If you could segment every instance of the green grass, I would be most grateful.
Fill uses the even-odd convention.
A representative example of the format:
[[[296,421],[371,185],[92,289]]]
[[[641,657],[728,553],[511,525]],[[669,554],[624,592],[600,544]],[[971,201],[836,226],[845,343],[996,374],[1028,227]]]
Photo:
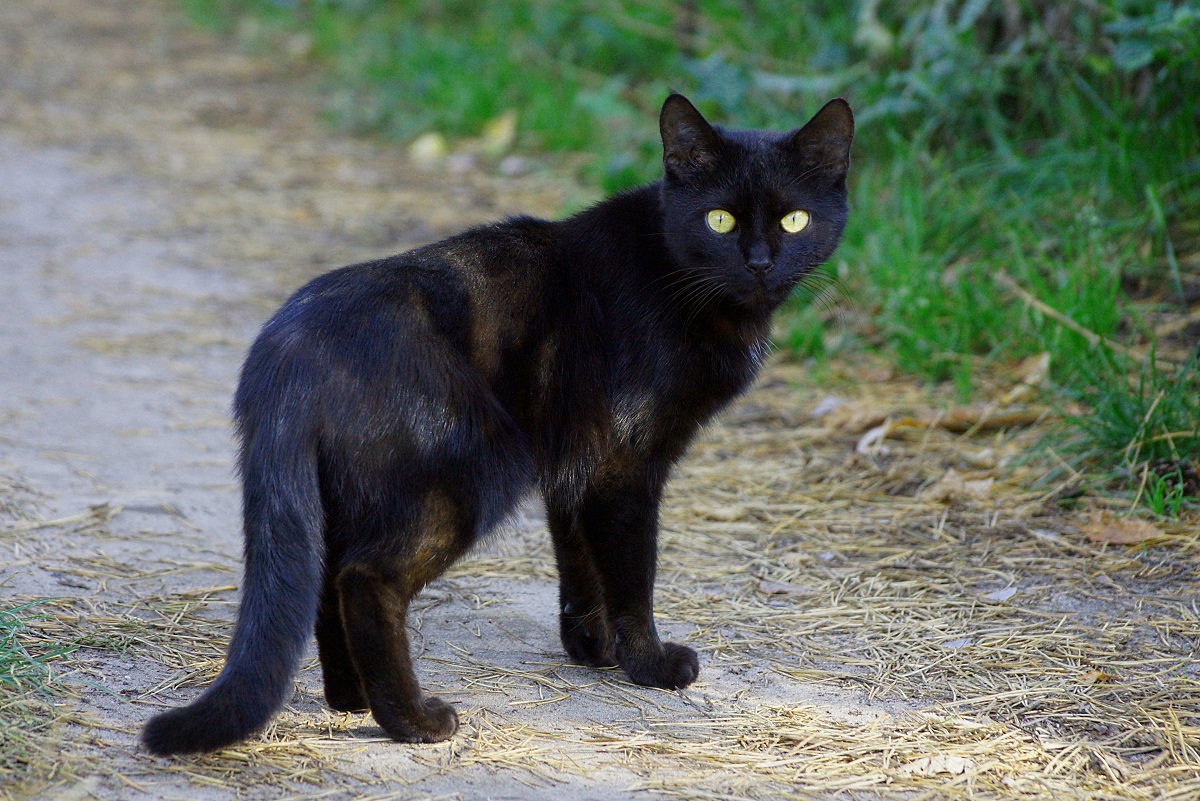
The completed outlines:
[[[194,21],[260,42],[300,42],[328,76],[330,118],[340,126],[403,140],[434,130],[453,138],[477,135],[490,119],[513,109],[519,114],[518,149],[556,154],[585,180],[608,192],[655,177],[660,170],[655,115],[668,87],[684,91],[713,119],[741,126],[786,128],[799,124],[830,96],[845,94],[855,106],[858,124],[852,192],[853,216],[834,266],[844,295],[860,307],[866,325],[832,334],[838,346],[882,349],[904,370],[933,382],[951,381],[961,399],[974,397],[981,372],[1041,351],[1051,352],[1055,380],[1065,394],[1092,397],[1084,366],[1096,362],[1096,341],[1152,347],[1154,315],[1196,304],[1200,240],[1200,1],[1108,0],[1088,4],[985,0],[780,4],[775,0],[452,2],[424,0],[180,0]],[[830,352],[830,330],[801,297],[787,314],[781,344],[801,358],[824,359]],[[1095,438],[1096,463],[1120,464],[1126,445]],[[1075,434],[1096,438],[1098,432],[1077,424]]]
[[[1072,430],[1065,444],[1074,455],[1076,464],[1105,476],[1117,486],[1130,487],[1134,501],[1159,516],[1174,517],[1200,499],[1200,478],[1194,456],[1200,453],[1200,371],[1194,358],[1174,368],[1163,367],[1153,355],[1131,373],[1129,361],[1102,349],[1075,366],[1078,373],[1064,391],[1082,404],[1085,412],[1067,417]]]
[[[30,622],[37,618],[36,601],[0,609],[0,783],[6,788],[19,789],[38,772],[52,767],[55,760],[49,757],[48,737],[55,720],[52,699],[62,694],[65,689],[53,670],[51,663],[74,650],[74,646],[63,646],[46,649],[31,649],[27,646],[24,635]]]

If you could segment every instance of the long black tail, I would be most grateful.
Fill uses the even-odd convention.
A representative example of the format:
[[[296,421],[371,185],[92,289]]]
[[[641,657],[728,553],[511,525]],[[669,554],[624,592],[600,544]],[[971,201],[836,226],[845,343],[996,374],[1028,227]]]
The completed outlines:
[[[246,544],[243,594],[224,669],[212,685],[192,704],[160,714],[147,722],[141,738],[148,751],[159,755],[207,752],[236,743],[262,730],[290,695],[293,678],[314,627],[320,597],[323,555],[323,518],[315,457],[311,443],[303,443],[298,435],[293,443],[280,442],[278,433],[249,437],[242,452],[243,492]]]

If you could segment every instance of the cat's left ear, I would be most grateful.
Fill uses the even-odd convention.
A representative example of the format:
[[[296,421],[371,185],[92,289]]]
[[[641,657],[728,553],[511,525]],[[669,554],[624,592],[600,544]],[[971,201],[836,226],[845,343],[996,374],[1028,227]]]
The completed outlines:
[[[705,170],[718,160],[720,149],[720,136],[685,96],[673,92],[665,101],[660,114],[660,132],[662,137],[664,166],[668,175],[672,177],[683,177]]]
[[[785,147],[802,158],[812,171],[825,174],[833,181],[844,180],[849,170],[851,145],[854,132],[854,121],[851,107],[845,99],[839,97],[830,101],[816,113],[810,121],[790,135],[785,141]]]

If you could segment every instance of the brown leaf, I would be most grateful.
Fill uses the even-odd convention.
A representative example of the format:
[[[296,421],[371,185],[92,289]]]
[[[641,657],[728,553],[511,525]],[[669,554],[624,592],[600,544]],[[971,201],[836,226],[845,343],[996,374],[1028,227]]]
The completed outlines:
[[[977,405],[962,406],[951,409],[937,419],[935,424],[941,428],[954,433],[963,433],[970,430],[977,432],[1027,426],[1035,423],[1046,415],[1046,410],[1037,406],[1025,409],[999,410],[993,405]]]
[[[847,403],[834,410],[823,418],[826,427],[839,429],[855,433],[861,432],[877,426],[887,419],[888,415],[887,411],[874,406],[868,406],[858,403]]]
[[[1017,369],[1019,383],[1001,396],[1000,404],[1004,406],[1029,400],[1044,385],[1049,373],[1050,361],[1050,355],[1047,351],[1037,355],[1029,357],[1022,361]]]
[[[995,479],[986,475],[980,476],[963,473],[951,468],[946,473],[937,483],[920,493],[921,499],[948,502],[963,499],[977,499],[987,497],[991,492]]]
[[[710,520],[722,522],[731,522],[743,519],[749,515],[746,506],[736,504],[713,507],[694,505],[692,511],[699,517]]]
[[[759,590],[765,594],[772,595],[793,595],[791,596],[811,594],[813,590],[788,582],[767,578],[761,578],[759,584]]]
[[[1125,517],[1116,517],[1108,512],[1101,512],[1092,515],[1089,519],[1080,525],[1080,530],[1089,541],[1104,544],[1133,545],[1162,538],[1166,536],[1162,530],[1148,521]]]
[[[959,775],[976,768],[977,764],[973,759],[950,755],[939,755],[929,757],[921,757],[898,768],[899,774],[911,776],[933,776],[941,774]]]
[[[1080,683],[1090,685],[1115,682],[1119,680],[1119,676],[1114,674],[1095,669],[1084,672],[1080,678]]]

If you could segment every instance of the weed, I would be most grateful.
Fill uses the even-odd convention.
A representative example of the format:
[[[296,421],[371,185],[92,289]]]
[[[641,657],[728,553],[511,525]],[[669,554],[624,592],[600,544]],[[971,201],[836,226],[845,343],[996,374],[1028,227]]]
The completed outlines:
[[[1080,363],[1068,389],[1087,411],[1067,417],[1075,434],[1071,442],[1078,463],[1137,488],[1137,498],[1158,515],[1176,515],[1188,499],[1200,497],[1196,455],[1200,453],[1200,370],[1194,357],[1173,369],[1164,368],[1151,353],[1134,378],[1129,375],[1128,360],[1100,348],[1085,362]]]
[[[48,733],[54,722],[52,699],[65,691],[52,670],[50,663],[74,650],[74,646],[60,646],[34,653],[22,641],[29,622],[38,619],[33,610],[39,602],[30,602],[0,610],[0,776],[6,785],[17,787],[23,783],[32,765],[40,762],[32,757],[43,750]]]
[[[1144,468],[1140,500],[1144,506],[1159,517],[1178,517],[1187,498],[1187,484],[1181,468],[1177,466],[1170,472],[1165,475],[1152,472],[1148,464]]]

